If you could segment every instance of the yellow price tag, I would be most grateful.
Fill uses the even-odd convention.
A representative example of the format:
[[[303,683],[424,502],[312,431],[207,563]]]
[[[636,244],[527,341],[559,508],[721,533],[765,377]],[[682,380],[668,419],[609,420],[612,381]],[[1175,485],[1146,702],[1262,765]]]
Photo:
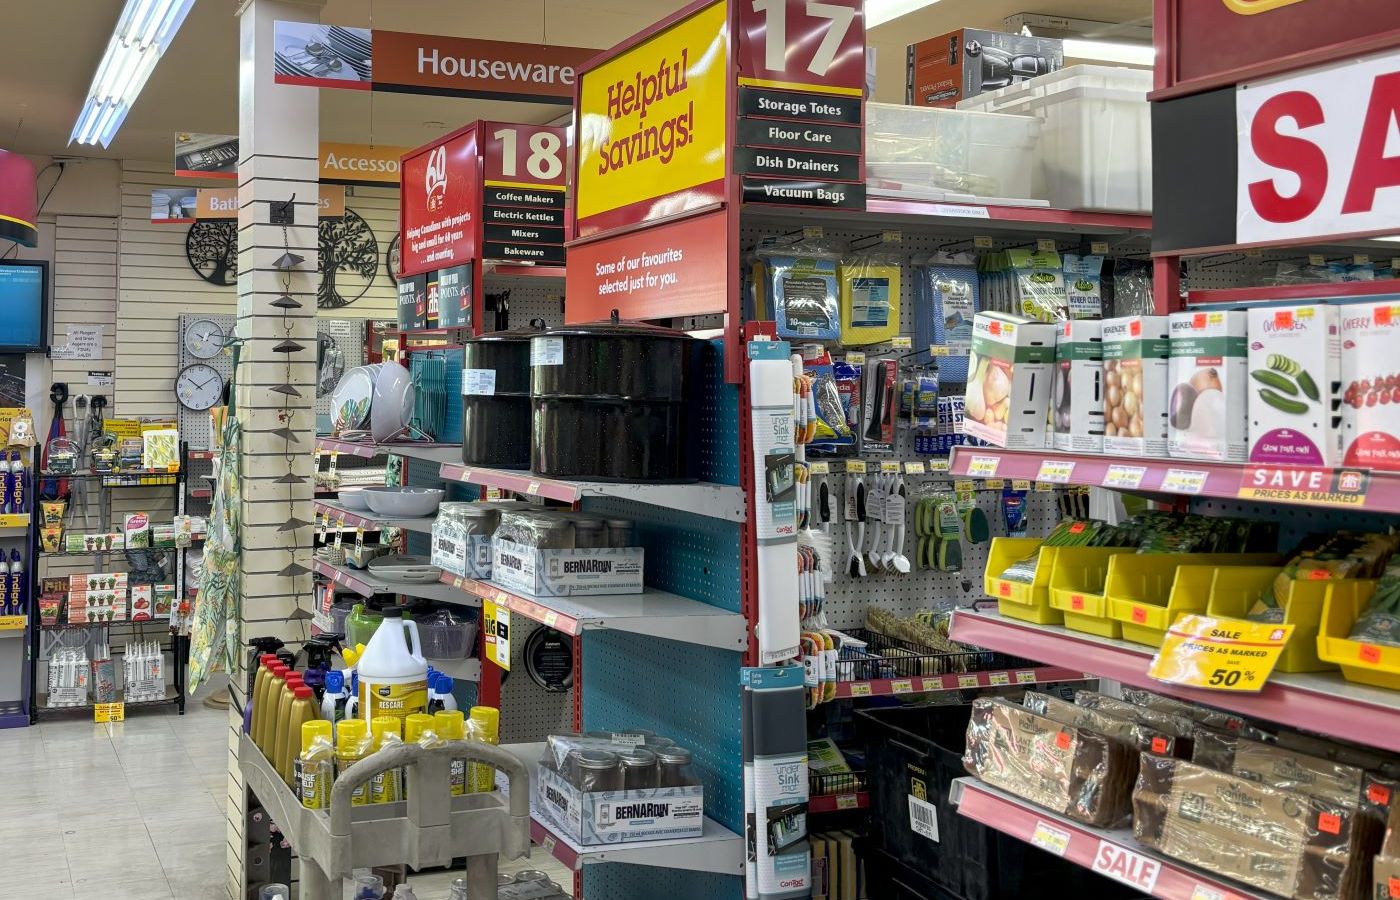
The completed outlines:
[[[955,491],[960,493],[965,492],[971,492],[975,491],[975,483],[969,480],[956,480],[953,485]]]
[[[1057,247],[1056,242],[1052,239],[1041,238],[1036,240],[1036,249],[1038,253],[1051,253],[1056,251]]]
[[[994,672],[990,673],[988,679],[990,684],[994,686],[1006,686],[1010,684],[1010,679],[1008,673],[1004,672]]]
[[[1031,671],[1023,671],[1015,672],[1015,679],[1017,684],[1031,684],[1035,683],[1036,677],[1035,673]]]
[[[988,235],[974,235],[973,240],[974,248],[979,249],[992,249],[994,245],[993,238]]]
[[[1196,495],[1200,494],[1206,485],[1209,473],[1203,470],[1190,470],[1170,468],[1164,477],[1161,486],[1162,491],[1169,493]]]
[[[865,461],[861,460],[854,459],[846,461],[846,474],[865,474],[867,469]]]
[[[94,723],[124,722],[124,702],[114,702],[112,703],[102,703],[94,705]]]
[[[978,677],[975,675],[958,675],[958,685],[960,689],[969,689],[979,687]]]
[[[858,808],[859,802],[859,797],[854,794],[843,794],[836,797],[836,806],[838,810],[848,810]]]
[[[1325,258],[1323,254],[1310,254],[1308,258],[1309,264],[1311,266],[1321,266],[1325,265]]]
[[[904,470],[906,474],[912,475],[916,474],[920,475],[924,474],[926,470],[924,462],[920,461],[912,461],[904,463]]]
[[[900,470],[900,462],[885,460],[880,462],[880,472],[886,474],[897,474]]]
[[[863,352],[848,352],[845,356],[845,362],[850,365],[861,365],[865,363],[866,357]]]
[[[324,449],[318,446],[313,450],[313,471],[319,471],[321,460],[324,454]]]
[[[532,496],[538,494],[541,487],[540,481],[532,481],[527,485],[526,492],[527,494]]]
[[[25,629],[27,617],[22,615],[10,615],[8,616],[0,616],[0,631],[16,631]]]
[[[933,473],[949,472],[950,468],[950,462],[946,459],[934,459],[927,462],[928,472]]]
[[[902,242],[902,233],[897,230],[887,230],[882,233],[882,243],[898,243]]]
[[[1292,624],[1260,623],[1237,619],[1191,614],[1180,615],[1169,629],[1148,670],[1149,677],[1166,682],[1201,689],[1243,692],[1256,692],[1261,690],[1274,668],[1294,629]]]
[[[327,475],[333,477],[336,473],[338,465],[338,460],[340,453],[336,450],[331,450],[329,457],[329,463],[327,469]]]
[[[869,683],[863,682],[852,683],[850,692],[852,697],[865,697],[870,696],[872,692]]]
[[[1036,481],[1058,484],[1067,484],[1072,477],[1075,467],[1075,461],[1047,459],[1042,462],[1036,477]]]
[[[486,629],[485,638],[487,657],[507,672],[510,668],[510,610],[504,605],[486,599],[483,603],[483,617]]]
[[[1096,255],[1106,255],[1109,251],[1109,244],[1105,241],[1093,241],[1091,244],[1091,254]]]
[[[945,357],[951,355],[950,348],[945,345],[941,345],[931,344],[929,347],[929,355],[935,357]]]
[[[1355,254],[1353,258],[1353,264],[1358,266],[1369,265],[1370,261],[1370,258],[1368,254]]]
[[[967,471],[967,476],[985,478],[995,476],[999,466],[1000,458],[995,456],[981,456],[975,455],[970,458]]]
[[[1249,248],[1244,250],[1244,254],[1246,258],[1262,258],[1262,249],[1258,248]]]
[[[1005,488],[1007,482],[1003,479],[988,479],[984,482],[984,486],[988,489],[993,490],[1001,490]]]
[[[1072,837],[1069,832],[1042,821],[1038,821],[1029,843],[1038,848],[1062,857],[1066,852]]]
[[[896,680],[891,683],[891,689],[894,694],[906,694],[911,693],[914,691],[912,680]]]
[[[1145,467],[1131,466],[1114,464],[1109,466],[1102,482],[1102,487],[1129,490],[1137,489],[1140,485],[1146,472]]]
[[[892,338],[890,342],[891,347],[895,349],[908,349],[912,348],[912,338],[907,335],[897,335]]]
[[[355,532],[355,548],[357,552],[363,551],[364,542],[365,528],[361,525],[356,527]]]
[[[1050,483],[1036,481],[1032,489],[1036,492],[1053,492],[1055,485]]]
[[[803,235],[804,239],[818,239],[823,237],[824,231],[821,226],[803,226]]]
[[[809,463],[809,473],[815,475],[820,474],[822,475],[829,474],[830,470],[829,462],[825,461],[817,461]]]
[[[1018,479],[1012,481],[1012,486],[1013,490],[1021,491],[1030,490],[1031,486],[1031,482],[1028,480],[1022,480]]]

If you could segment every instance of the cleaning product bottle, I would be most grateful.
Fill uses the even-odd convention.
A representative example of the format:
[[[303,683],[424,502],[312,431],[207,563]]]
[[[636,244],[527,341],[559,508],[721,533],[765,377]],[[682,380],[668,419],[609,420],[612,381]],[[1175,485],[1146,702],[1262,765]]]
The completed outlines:
[[[370,803],[374,804],[394,802],[402,798],[402,772],[398,769],[391,769],[375,774],[370,783]],[[402,718],[392,715],[381,715],[373,718],[370,723],[375,752],[390,746],[402,743]]]
[[[409,885],[405,883],[397,885],[393,894],[391,900],[418,900],[417,896]]]
[[[454,679],[444,674],[439,676],[438,683],[438,691],[442,710],[458,710],[459,706],[453,694],[455,683]]]
[[[303,723],[301,727],[301,751],[295,762],[294,787],[303,807],[314,809],[326,809],[329,805],[329,795],[334,777],[335,751],[332,742],[332,723],[325,720],[311,720]]]
[[[284,781],[291,787],[295,770],[294,764],[301,741],[301,727],[304,723],[317,719],[317,710],[312,689],[302,684],[297,684],[293,690],[294,698],[289,710],[284,732],[279,744],[281,752],[278,763],[278,769]]]
[[[258,726],[262,719],[263,701],[266,685],[271,675],[270,666],[277,658],[271,654],[264,653],[257,657],[256,668],[246,704],[244,731],[257,742]]]
[[[17,548],[12,548],[10,554],[8,583],[9,615],[24,615],[26,607],[26,580],[24,576],[24,565]]]
[[[27,487],[27,474],[24,463],[24,454],[16,450],[11,459],[9,468],[11,480],[10,493],[11,497],[10,506],[10,512],[16,514],[23,514],[29,512],[29,501]]]
[[[0,513],[8,514],[13,511],[14,487],[13,477],[9,465],[9,454],[5,453],[0,459]]]
[[[324,691],[321,704],[321,717],[329,722],[337,724],[346,716],[346,702],[349,695],[345,687],[345,677],[342,671],[330,671],[325,674]]]
[[[460,710],[443,710],[434,714],[436,734],[444,741],[462,741],[465,736],[464,716]],[[460,796],[466,794],[466,763],[464,759],[454,759],[450,761],[449,776],[450,792],[452,796]]]
[[[400,610],[391,607],[385,610],[383,620],[356,664],[359,677],[359,715],[371,723],[379,716],[389,715],[402,719],[410,714],[426,712],[427,703],[427,664],[422,652],[417,623],[411,620],[405,621]],[[406,630],[412,637],[412,644],[407,643]]]
[[[439,746],[442,742],[436,732],[434,716],[423,713],[416,713],[404,718],[404,744],[417,744],[424,747],[430,747]],[[403,796],[405,800],[408,795],[408,772],[403,771]]]
[[[336,727],[336,778],[340,776],[354,764],[371,752],[371,744],[366,723],[362,719],[347,718]],[[350,793],[352,806],[367,805],[369,784],[361,784]]]
[[[265,755],[270,755],[268,736],[272,725],[276,719],[277,710],[287,672],[286,667],[279,662],[273,662],[268,669],[268,677],[264,685],[262,695],[258,700],[255,709],[256,717],[254,731],[254,741]],[[259,705],[262,712],[256,712]]]
[[[8,576],[9,566],[4,557],[3,550],[0,550],[0,615],[8,615],[12,614],[9,608],[8,601]]]
[[[282,760],[289,757],[288,750],[294,746],[293,740],[288,739],[287,724],[290,719],[292,705],[295,699],[295,688],[302,686],[300,675],[290,671],[285,674],[282,692],[278,699],[276,718],[271,727],[268,734],[269,749],[268,756],[275,769],[287,780],[290,767],[282,766]]]
[[[351,671],[349,677],[349,684],[348,689],[349,695],[346,700],[344,710],[344,720],[359,718],[358,677],[358,671]]]
[[[439,680],[444,677],[430,669],[427,680],[428,684],[428,696],[427,713],[432,714],[445,708],[442,701],[439,686]]]
[[[309,639],[303,644],[302,651],[306,657],[303,679],[304,683],[314,691],[318,702],[322,699],[325,676],[331,669],[332,655],[339,649],[338,640],[322,634]]]
[[[472,728],[467,735],[469,739],[482,741],[489,744],[497,744],[499,737],[499,709],[485,706],[473,706],[470,712]],[[492,766],[480,763],[471,763],[468,775],[469,792],[492,792],[495,788],[495,770]]]

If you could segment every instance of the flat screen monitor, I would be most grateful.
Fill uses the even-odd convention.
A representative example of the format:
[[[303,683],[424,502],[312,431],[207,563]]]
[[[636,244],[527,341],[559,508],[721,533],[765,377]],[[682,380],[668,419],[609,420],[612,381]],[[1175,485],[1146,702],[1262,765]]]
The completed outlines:
[[[0,260],[0,352],[42,352],[48,349],[49,308],[48,295],[48,265],[46,261],[28,260]]]

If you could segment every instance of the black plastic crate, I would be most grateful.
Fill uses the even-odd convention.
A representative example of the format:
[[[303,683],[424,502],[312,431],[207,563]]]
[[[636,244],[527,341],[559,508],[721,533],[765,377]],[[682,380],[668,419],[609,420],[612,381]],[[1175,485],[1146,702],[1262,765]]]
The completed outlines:
[[[870,797],[871,843],[929,883],[941,893],[924,892],[927,897],[953,896],[962,900],[991,900],[1040,896],[1053,884],[1055,896],[1090,896],[1100,900],[1134,895],[1117,884],[1023,842],[960,816],[948,797],[954,779],[967,776],[962,759],[971,707],[967,705],[894,707],[856,710],[857,727],[867,744],[866,777]],[[911,796],[932,805],[938,841],[915,832],[911,825]],[[894,893],[895,898],[920,898],[920,893]],[[920,888],[908,878],[905,890]],[[927,809],[919,806],[917,815],[927,815]]]

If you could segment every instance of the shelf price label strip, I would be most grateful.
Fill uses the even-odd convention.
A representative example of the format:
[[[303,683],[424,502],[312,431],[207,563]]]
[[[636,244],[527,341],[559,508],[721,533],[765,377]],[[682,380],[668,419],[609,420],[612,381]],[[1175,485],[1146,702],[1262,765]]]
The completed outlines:
[[[445,573],[440,580],[445,584],[493,603],[498,606],[570,635],[577,635],[581,630],[577,619],[546,607],[534,601],[508,592],[486,582]]]
[[[1056,667],[1040,667],[1028,669],[1001,671],[990,671],[862,681],[839,681],[836,686],[838,698],[911,694],[995,686],[1018,685],[1081,680],[1091,677],[1079,670]]]

